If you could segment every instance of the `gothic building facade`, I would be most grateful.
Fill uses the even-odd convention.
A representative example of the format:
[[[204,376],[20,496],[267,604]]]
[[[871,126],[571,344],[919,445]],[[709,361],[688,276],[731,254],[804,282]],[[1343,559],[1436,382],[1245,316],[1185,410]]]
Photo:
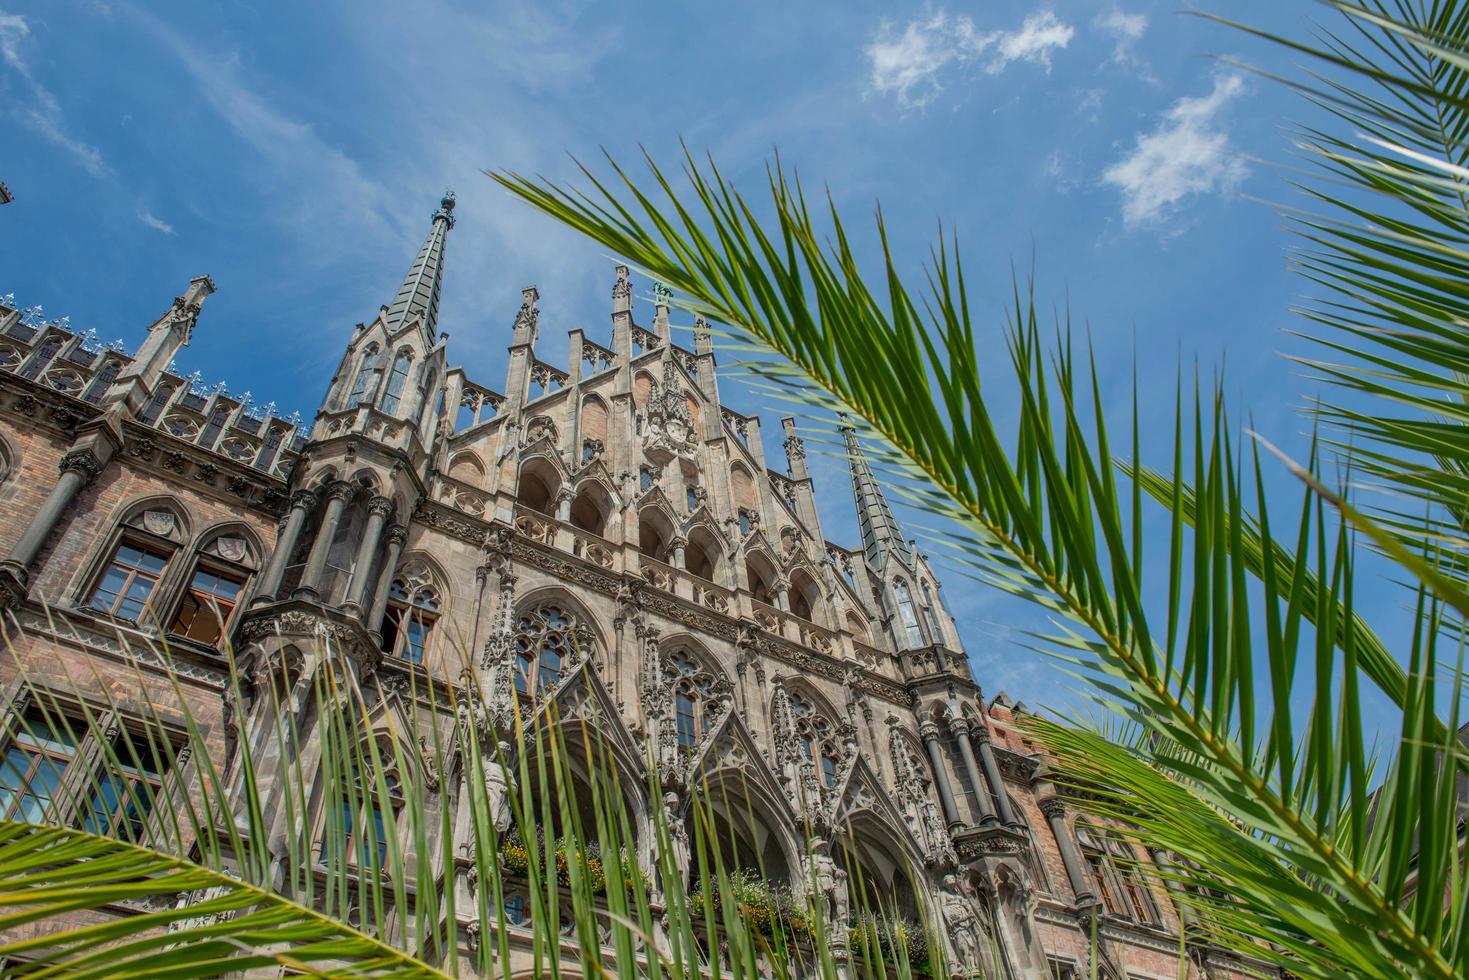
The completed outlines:
[[[569,358],[553,364],[531,287],[509,327],[509,370],[495,389],[453,363],[438,312],[455,200],[447,194],[393,301],[348,335],[340,364],[313,420],[285,419],[172,370],[215,284],[195,278],[130,354],[0,305],[0,597],[10,641],[0,673],[6,705],[0,751],[15,750],[25,707],[17,672],[73,698],[101,684],[117,703],[180,698],[218,742],[219,758],[249,750],[264,772],[287,747],[274,743],[269,700],[231,704],[221,646],[227,639],[247,671],[315,672],[312,638],[330,636],[368,699],[386,701],[475,669],[490,700],[544,697],[598,705],[630,769],[655,758],[670,794],[641,804],[680,819],[692,779],[739,788],[759,827],[742,843],[761,856],[765,874],[806,882],[812,872],[849,881],[859,861],[865,879],[907,890],[903,867],[919,868],[917,893],[902,897],[943,925],[952,958],[988,975],[1063,977],[1129,977],[1234,976],[1236,968],[1193,937],[1147,855],[1079,816],[1014,723],[1023,706],[982,695],[932,565],[903,534],[854,438],[848,452],[861,538],[854,548],[824,538],[802,444],[789,418],[777,434],[722,403],[710,333],[694,323],[692,349],[677,344],[666,297],[655,286],[649,319],[639,322],[628,269],[615,271],[609,331],[569,331]],[[425,806],[453,808],[474,773],[445,773]],[[184,683],[175,691],[152,650],[163,635]],[[23,784],[3,793],[8,818],[37,800]],[[192,778],[183,754],[160,764],[157,780]],[[831,842],[814,854],[799,829],[809,822]],[[228,738],[232,711],[244,712],[242,745]],[[981,946],[999,950],[1001,962],[979,967]]]

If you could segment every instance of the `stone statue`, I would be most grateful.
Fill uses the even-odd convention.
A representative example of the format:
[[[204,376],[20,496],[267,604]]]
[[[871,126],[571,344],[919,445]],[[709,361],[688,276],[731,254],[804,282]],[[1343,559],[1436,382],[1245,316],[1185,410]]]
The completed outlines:
[[[957,876],[951,873],[944,876],[941,897],[941,909],[945,925],[961,969],[956,973],[969,974],[978,970],[983,960],[984,947],[980,925],[971,902],[963,895]]]
[[[499,741],[496,753],[486,753],[481,756],[481,766],[489,808],[496,834],[504,834],[511,824],[511,811],[510,807],[512,784],[501,759],[507,759],[510,749],[508,742]]]
[[[683,874],[687,874],[691,863],[687,826],[684,818],[678,815],[679,805],[679,797],[675,792],[667,792],[664,797],[664,805],[673,857],[675,864]]]
[[[838,925],[846,925],[849,915],[848,875],[838,867],[830,854],[827,842],[820,837],[812,840],[812,848],[810,856],[812,877],[816,893],[825,904],[825,911],[830,921]]]

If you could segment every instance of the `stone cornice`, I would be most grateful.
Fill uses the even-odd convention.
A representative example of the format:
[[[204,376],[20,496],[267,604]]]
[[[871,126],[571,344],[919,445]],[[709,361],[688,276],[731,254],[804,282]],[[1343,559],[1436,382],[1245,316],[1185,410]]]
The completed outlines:
[[[514,560],[542,569],[559,578],[616,597],[625,585],[637,587],[643,609],[732,643],[739,642],[739,620],[677,596],[648,586],[640,577],[617,574],[558,549],[516,535],[511,549]],[[857,665],[811,650],[763,630],[758,630],[755,650],[798,669],[844,683],[855,667],[857,672],[855,688],[895,704],[911,707],[915,701],[902,685],[864,670]],[[414,513],[413,520],[465,541],[483,546],[492,527],[491,523],[462,513],[433,501],[421,501]]]
[[[15,613],[21,632],[33,637],[43,637],[60,644],[85,650],[90,653],[120,663],[142,665],[175,675],[182,681],[195,684],[222,693],[228,687],[229,669],[225,658],[217,654],[202,652],[191,645],[169,643],[167,656],[158,649],[161,641],[154,635],[85,610],[51,606],[36,600],[28,600]]]
[[[265,516],[277,519],[284,515],[289,504],[286,482],[244,463],[177,438],[163,430],[155,429],[131,419],[124,421],[125,445],[119,454],[135,465],[244,506]]]
[[[82,400],[55,390],[39,382],[23,378],[10,372],[0,372],[0,401],[7,413],[26,417],[39,426],[67,436],[75,436],[78,427],[85,422],[97,419],[102,415],[98,407]]]

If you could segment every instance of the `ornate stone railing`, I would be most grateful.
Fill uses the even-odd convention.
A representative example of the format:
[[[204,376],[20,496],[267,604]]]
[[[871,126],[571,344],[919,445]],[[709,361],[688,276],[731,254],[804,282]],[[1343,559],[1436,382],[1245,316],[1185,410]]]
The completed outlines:
[[[616,357],[614,352],[591,341],[583,340],[582,360],[590,368],[590,373],[594,374],[607,369],[615,363]]]
[[[451,477],[439,475],[434,494],[435,499],[463,513],[483,518],[491,497],[485,491]]]
[[[734,593],[691,575],[694,601],[706,607],[722,613],[727,613],[736,608],[736,597]]]
[[[556,524],[553,518],[525,507],[517,506],[515,510],[514,525],[517,531],[528,539],[547,545],[554,545]]]
[[[578,530],[572,536],[572,554],[605,568],[613,568],[615,561],[615,553],[609,543],[603,539],[586,531]]]

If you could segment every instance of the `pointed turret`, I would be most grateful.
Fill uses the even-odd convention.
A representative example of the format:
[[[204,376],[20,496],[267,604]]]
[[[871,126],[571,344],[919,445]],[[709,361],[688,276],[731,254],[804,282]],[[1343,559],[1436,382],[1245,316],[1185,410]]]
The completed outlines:
[[[905,538],[863,453],[855,431],[851,426],[843,424],[842,428],[851,472],[863,549],[869,565],[880,574],[886,569],[889,557],[896,556],[903,566],[911,571],[914,567],[914,558]]]
[[[412,266],[384,315],[390,334],[395,332],[403,325],[416,319],[420,321],[430,344],[437,338],[438,314],[443,276],[445,244],[448,232],[454,225],[455,194],[451,191],[446,191],[441,201],[440,208],[433,213],[431,229]]]

